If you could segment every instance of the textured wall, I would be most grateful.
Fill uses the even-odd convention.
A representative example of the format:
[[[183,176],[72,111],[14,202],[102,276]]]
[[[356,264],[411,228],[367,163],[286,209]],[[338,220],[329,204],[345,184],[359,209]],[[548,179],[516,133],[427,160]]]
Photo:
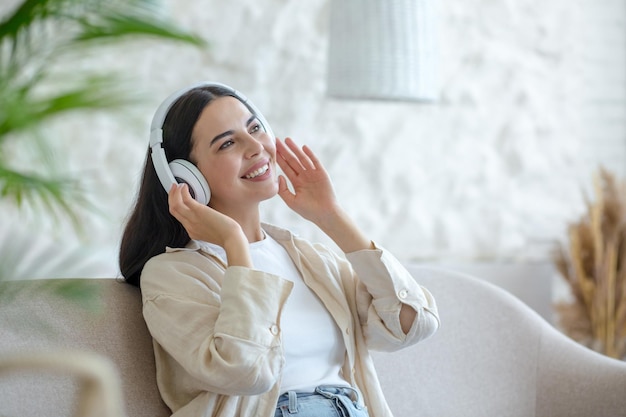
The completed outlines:
[[[582,211],[581,188],[586,188],[596,164],[610,155],[609,166],[625,175],[624,106],[624,62],[610,90],[616,98],[615,124],[605,136],[604,152],[595,154],[588,123],[593,105],[587,98],[603,79],[603,66],[588,58],[589,37],[607,27],[606,18],[623,29],[622,7],[618,2],[566,1],[451,0],[439,3],[439,34],[441,99],[436,105],[341,101],[325,97],[328,0],[265,0],[225,1],[168,0],[163,3],[164,13],[210,40],[212,46],[206,52],[186,46],[142,41],[103,51],[82,62],[78,68],[112,68],[126,72],[132,89],[145,94],[147,100],[124,114],[71,116],[50,125],[48,133],[58,138],[58,149],[70,171],[81,176],[90,189],[90,197],[105,215],[85,215],[86,233],[79,239],[68,226],[50,228],[47,221],[19,215],[4,203],[2,219],[17,218],[42,239],[93,249],[101,268],[87,269],[93,275],[117,274],[116,252],[124,218],[132,202],[147,146],[148,124],[156,106],[171,91],[201,79],[220,80],[244,92],[261,108],[279,137],[290,136],[313,147],[329,170],[341,201],[369,235],[404,260],[480,260],[546,261],[553,241],[562,238],[566,225]],[[290,212],[278,197],[264,205],[264,219],[291,228],[314,239],[326,240],[314,227]],[[616,53],[608,48],[598,60]],[[590,11],[601,18],[594,26]],[[590,74],[597,84],[588,83]]]

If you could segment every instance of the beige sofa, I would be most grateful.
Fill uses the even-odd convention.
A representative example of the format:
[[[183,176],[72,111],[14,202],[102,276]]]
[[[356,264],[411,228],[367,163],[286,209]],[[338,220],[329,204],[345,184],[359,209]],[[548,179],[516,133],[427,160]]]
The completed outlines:
[[[374,354],[382,385],[396,417],[626,417],[626,363],[606,358],[570,341],[514,297],[492,285],[464,275],[436,269],[415,267],[411,269],[415,278],[433,292],[439,304],[442,327],[433,338],[400,352]],[[150,337],[141,318],[140,294],[137,289],[111,279],[88,280],[101,289],[106,308],[99,314],[90,313],[72,303],[30,289],[39,287],[40,282],[15,283],[10,286],[23,286],[12,301],[0,305],[0,361],[32,352],[56,353],[60,351],[96,352],[100,357],[109,358],[121,381],[121,397],[128,417],[151,417],[168,416],[169,412],[160,399],[154,377],[155,371]],[[72,415],[74,405],[83,391],[76,392],[85,380],[97,410],[103,412],[98,384],[86,376],[77,382],[63,371],[53,371],[49,368],[32,366],[20,371],[0,366],[0,416],[39,417]],[[89,360],[78,353],[71,353],[62,370]]]

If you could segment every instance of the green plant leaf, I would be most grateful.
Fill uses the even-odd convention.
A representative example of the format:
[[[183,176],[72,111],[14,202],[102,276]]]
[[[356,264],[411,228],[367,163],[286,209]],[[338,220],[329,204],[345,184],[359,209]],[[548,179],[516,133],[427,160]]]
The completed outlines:
[[[18,207],[22,206],[27,200],[35,206],[40,206],[54,217],[58,211],[68,216],[77,229],[80,229],[80,221],[75,208],[71,203],[76,202],[83,206],[90,206],[78,191],[78,184],[76,180],[64,178],[45,177],[34,174],[28,174],[12,170],[0,164],[0,198],[12,198]]]
[[[144,37],[180,42],[194,46],[205,46],[206,42],[198,36],[159,16],[155,1],[150,0],[23,0],[19,5],[0,19],[0,198],[12,200],[18,208],[31,207],[51,216],[67,215],[78,231],[81,219],[76,207],[85,207],[95,212],[96,208],[87,201],[77,180],[64,175],[58,175],[55,169],[53,146],[56,142],[54,137],[44,136],[46,123],[64,114],[88,111],[109,111],[123,109],[137,102],[137,97],[131,96],[121,83],[122,77],[105,69],[90,73],[74,69],[80,67],[81,53],[101,43],[114,44],[119,41]],[[33,145],[35,161],[28,165],[37,167],[37,172],[26,172],[12,165],[16,150]]]
[[[43,0],[25,0],[20,6],[16,8],[12,14],[4,18],[0,23],[0,40],[7,38],[16,38],[19,33],[25,28],[30,26],[37,19],[45,17],[48,13],[47,10],[51,3],[54,5],[55,1]]]
[[[0,136],[21,131],[36,126],[40,126],[46,121],[61,114],[75,111],[117,109],[137,101],[121,90],[119,79],[113,76],[92,76],[74,82],[75,85],[60,91],[57,90],[44,97],[38,96],[32,91],[32,87],[27,85],[14,91],[8,91],[6,95],[0,99],[1,107],[4,111],[0,115]]]
[[[92,41],[96,40],[101,41],[107,40],[114,41],[124,37],[135,36],[149,36],[184,42],[198,46],[206,46],[207,42],[200,37],[180,30],[173,25],[166,22],[156,20],[152,20],[139,16],[125,15],[117,13],[111,13],[107,15],[100,16],[101,21],[95,22],[90,22],[84,19],[80,21],[82,28],[82,32],[75,37],[74,41],[79,42]]]

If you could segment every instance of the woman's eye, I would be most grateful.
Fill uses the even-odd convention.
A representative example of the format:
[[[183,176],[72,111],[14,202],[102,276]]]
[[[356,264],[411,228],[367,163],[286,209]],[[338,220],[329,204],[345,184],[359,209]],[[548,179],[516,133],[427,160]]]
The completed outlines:
[[[235,143],[233,141],[229,139],[229,140],[224,141],[220,146],[219,148],[220,150],[225,149],[231,146],[231,145]]]
[[[251,126],[250,133],[255,133],[261,130],[261,128],[259,124],[254,124],[256,125]]]

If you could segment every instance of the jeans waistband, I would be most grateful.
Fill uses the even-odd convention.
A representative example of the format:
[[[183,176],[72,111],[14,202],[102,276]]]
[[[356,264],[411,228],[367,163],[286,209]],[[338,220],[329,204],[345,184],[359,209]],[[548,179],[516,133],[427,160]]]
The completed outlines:
[[[355,403],[360,403],[360,397],[359,393],[355,388],[347,386],[318,386],[315,390],[315,392],[324,396],[328,398],[332,398],[338,395],[343,395],[352,399]]]
[[[356,405],[363,406],[358,389],[347,386],[317,386],[314,392],[304,392],[288,391],[281,395],[278,401],[277,406],[287,405],[288,409],[291,413],[297,412],[298,406],[298,398],[303,398],[316,395],[320,395],[328,399],[336,398],[339,396],[343,396],[348,398]]]

